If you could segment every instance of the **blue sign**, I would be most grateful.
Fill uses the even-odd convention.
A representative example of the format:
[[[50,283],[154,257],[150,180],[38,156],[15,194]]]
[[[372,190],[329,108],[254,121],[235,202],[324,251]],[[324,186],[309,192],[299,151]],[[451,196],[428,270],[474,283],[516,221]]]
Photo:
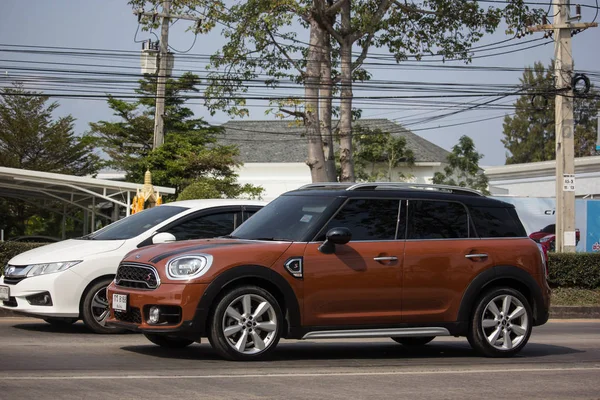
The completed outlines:
[[[586,252],[600,252],[600,201],[587,201],[587,213]]]

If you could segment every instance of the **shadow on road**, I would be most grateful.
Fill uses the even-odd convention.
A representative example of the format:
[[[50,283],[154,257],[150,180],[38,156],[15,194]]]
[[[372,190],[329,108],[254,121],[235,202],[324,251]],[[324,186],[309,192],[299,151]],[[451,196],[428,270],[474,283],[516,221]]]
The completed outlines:
[[[342,343],[313,342],[291,343],[279,344],[270,361],[311,360],[332,360],[357,359],[361,360],[404,359],[441,359],[482,358],[469,345],[465,339],[465,343],[455,342],[433,342],[426,346],[418,348],[408,348],[398,344],[346,342]],[[146,346],[129,346],[121,347],[123,350],[154,357],[191,360],[222,360],[209,345],[193,345],[184,349],[167,349],[150,344]],[[569,354],[582,353],[583,351],[561,346],[532,343],[527,345],[523,351],[515,358],[521,361],[542,357]]]
[[[30,323],[22,323],[14,325],[13,324],[13,328],[31,332],[44,332],[53,333],[76,334],[84,334],[97,335],[87,328],[82,322],[78,322],[74,324],[64,326],[52,325],[41,320],[38,323],[38,321]],[[126,331],[125,334],[134,334],[134,332]]]

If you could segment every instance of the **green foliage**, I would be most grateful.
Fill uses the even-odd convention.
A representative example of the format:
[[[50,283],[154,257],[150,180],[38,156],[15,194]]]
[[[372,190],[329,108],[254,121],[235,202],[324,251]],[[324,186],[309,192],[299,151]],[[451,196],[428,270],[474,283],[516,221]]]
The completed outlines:
[[[3,275],[4,271],[4,268],[7,264],[9,260],[19,254],[37,247],[39,247],[48,244],[46,243],[31,243],[9,242],[0,242],[0,275]]]
[[[223,179],[219,180],[212,178],[203,178],[186,187],[178,196],[176,200],[208,199],[209,198],[222,198],[220,197],[232,198],[261,199],[263,189],[249,184],[241,185],[237,183],[232,179]]]
[[[194,118],[194,114],[185,104],[185,94],[197,92],[198,77],[190,73],[186,73],[178,79],[169,79],[167,83],[165,106],[165,143],[156,149],[152,149],[154,126],[154,104],[153,94],[156,89],[156,82],[154,77],[147,76],[140,84],[138,91],[142,98],[134,103],[130,103],[112,98],[107,102],[118,118],[118,122],[101,121],[90,124],[91,132],[97,143],[111,158],[109,164],[114,167],[126,171],[126,180],[141,182],[147,169],[152,172],[152,184],[160,186],[175,187],[178,193],[191,184],[200,181],[205,185],[212,185],[212,189],[204,192],[224,197],[250,195],[261,192],[263,189],[248,185],[240,185],[235,182],[237,175],[234,169],[241,164],[235,160],[239,153],[236,146],[224,146],[217,143],[217,136],[223,132],[221,128],[210,126],[201,119]]]
[[[459,139],[459,143],[453,147],[452,151],[448,156],[448,165],[444,169],[444,173],[440,172],[436,172],[431,183],[438,184],[443,184],[470,188],[478,190],[485,194],[489,194],[488,188],[488,178],[479,167],[479,161],[483,156],[476,151],[474,143],[470,137],[464,135]]]
[[[82,176],[96,173],[100,167],[99,158],[94,152],[93,142],[88,136],[78,137],[73,132],[75,119],[70,115],[54,119],[52,115],[58,109],[58,103],[47,104],[49,98],[40,93],[26,90],[22,84],[16,84],[11,88],[4,88],[0,92],[0,166],[48,172],[55,172]]]
[[[596,289],[600,288],[600,253],[549,253],[549,283],[554,287],[566,287],[588,289]]]
[[[383,132],[380,128],[374,129],[364,127],[360,125],[355,125],[353,133],[353,140],[355,172],[357,181],[393,181],[399,178],[404,179],[409,177],[401,173],[395,173],[396,168],[402,163],[408,166],[414,165],[415,158],[412,150],[406,148],[406,139],[401,136],[395,136],[388,132]],[[338,178],[340,172],[338,166]]]
[[[504,120],[502,142],[507,150],[506,164],[525,163],[552,160],[556,159],[555,150],[555,118],[554,69],[552,64],[546,69],[541,62],[536,62],[533,67],[526,68],[520,81],[523,93],[514,104],[516,112],[513,116],[507,115]],[[595,155],[596,127],[596,118],[600,104],[598,92],[592,88],[588,95],[575,98],[574,103],[575,143],[575,157]]]

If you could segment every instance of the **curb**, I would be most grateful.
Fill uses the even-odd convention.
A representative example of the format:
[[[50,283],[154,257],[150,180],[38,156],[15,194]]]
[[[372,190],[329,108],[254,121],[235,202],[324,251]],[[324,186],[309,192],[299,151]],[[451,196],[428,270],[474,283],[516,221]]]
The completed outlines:
[[[555,319],[600,319],[600,306],[552,306],[550,309],[550,318]],[[5,309],[0,309],[0,317],[10,317],[23,316],[21,315]]]

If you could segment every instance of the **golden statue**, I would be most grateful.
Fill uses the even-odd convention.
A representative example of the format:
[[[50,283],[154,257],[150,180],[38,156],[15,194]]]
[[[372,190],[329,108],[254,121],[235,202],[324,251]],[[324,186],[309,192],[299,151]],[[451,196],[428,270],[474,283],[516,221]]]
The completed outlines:
[[[162,197],[158,191],[155,192],[153,186],[151,182],[151,174],[149,170],[147,170],[144,177],[144,184],[141,190],[138,187],[136,196],[133,198],[131,206],[131,214],[134,214],[143,210],[146,208],[151,208],[162,204]],[[147,207],[144,206],[147,204]]]

